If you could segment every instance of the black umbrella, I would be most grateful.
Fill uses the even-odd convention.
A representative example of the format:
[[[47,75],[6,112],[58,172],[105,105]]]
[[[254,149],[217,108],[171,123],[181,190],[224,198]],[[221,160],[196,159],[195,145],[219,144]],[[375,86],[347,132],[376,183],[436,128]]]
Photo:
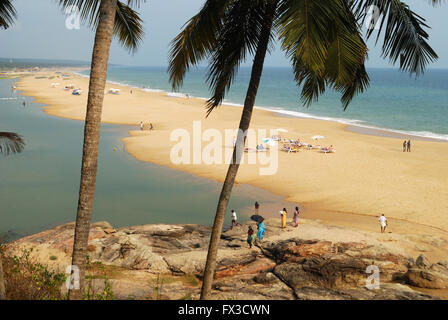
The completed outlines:
[[[253,215],[249,218],[252,220],[258,223],[260,223],[264,221],[264,218],[262,216],[258,215]]]

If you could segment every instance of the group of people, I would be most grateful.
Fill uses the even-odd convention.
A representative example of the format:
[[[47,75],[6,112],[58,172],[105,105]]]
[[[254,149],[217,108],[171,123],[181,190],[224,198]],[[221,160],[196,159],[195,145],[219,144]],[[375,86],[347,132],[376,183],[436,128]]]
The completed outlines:
[[[143,130],[144,130],[144,124],[141,120],[140,125],[140,129]],[[154,129],[152,128],[154,128],[152,123],[149,123],[149,129],[150,131]]]
[[[256,236],[258,241],[261,242],[264,236],[265,230],[265,224],[262,218],[257,223],[257,232]],[[247,237],[247,242],[250,248],[252,248],[255,238],[255,232],[252,226],[248,226]],[[285,207],[280,213],[281,215],[281,228],[285,230],[287,223],[287,211]],[[296,205],[294,213],[293,220],[294,227],[298,227],[299,223],[299,219],[300,211]],[[237,218],[236,211],[232,209],[231,211],[232,221],[231,230],[235,226],[242,225],[237,222]],[[255,202],[255,215],[258,216],[259,214],[259,208],[260,206],[258,202]]]
[[[403,145],[403,152],[411,152],[411,142],[409,139],[408,141],[404,140]]]
[[[264,220],[260,219],[257,223],[257,233],[255,238],[255,232],[254,228],[250,225],[248,226],[247,237],[247,242],[251,250],[254,240],[261,242],[264,236],[265,231],[265,227]],[[284,229],[287,227],[287,209],[283,208],[280,212],[281,220],[281,228]],[[381,233],[385,232],[388,225],[388,221],[383,213],[378,219],[380,224],[381,229]],[[294,212],[293,219],[293,223],[294,227],[298,227],[299,223],[300,210],[298,206],[296,206]],[[231,212],[232,218],[232,222],[231,229],[234,226],[238,226],[242,225],[237,222],[237,218],[236,211],[232,209]],[[258,202],[255,202],[255,215],[259,215],[259,208],[260,206]]]
[[[287,212],[286,208],[282,208],[284,209],[280,211],[281,221],[281,228],[284,229],[286,228],[287,220]],[[296,206],[294,211],[293,220],[294,227],[298,227],[299,223],[299,218],[300,212],[299,207]]]

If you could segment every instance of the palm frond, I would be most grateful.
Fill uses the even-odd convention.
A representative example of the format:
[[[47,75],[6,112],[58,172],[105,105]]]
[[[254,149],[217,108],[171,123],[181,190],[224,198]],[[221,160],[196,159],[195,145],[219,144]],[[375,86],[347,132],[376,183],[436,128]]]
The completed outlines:
[[[364,67],[364,63],[367,57],[367,47],[362,38],[359,30],[359,26],[348,2],[339,0],[311,1],[304,0],[302,6],[291,0],[286,0],[281,4],[286,7],[282,12],[287,14],[287,21],[283,18],[279,19],[280,36],[283,42],[282,47],[291,59],[297,84],[301,87],[301,100],[303,104],[309,107],[313,101],[317,101],[320,95],[324,93],[327,87],[331,88],[342,93],[341,101],[345,110],[352,99],[356,94],[364,91],[368,85],[369,79]],[[295,13],[291,10],[297,10],[302,11]],[[295,16],[298,20],[290,21]]]
[[[10,132],[0,132],[0,154],[9,155],[7,154],[14,153],[20,153],[23,149],[25,145],[25,143],[21,136],[16,133]]]
[[[304,65],[308,69],[323,73],[328,53],[328,48],[334,37],[333,31],[334,23],[338,23],[341,21],[335,21],[336,18],[346,23],[350,22],[342,20],[346,14],[343,4],[340,0],[303,0],[299,1],[291,0],[283,0],[280,5],[280,18],[277,23],[279,32],[279,37],[282,43],[282,48],[290,58],[297,60],[300,65]]]
[[[118,1],[117,6],[117,11],[114,28],[114,33],[124,47],[129,49],[129,51],[134,52],[136,51],[140,43],[142,42],[144,33],[143,26],[143,22],[138,13],[132,9],[128,6]]]
[[[240,64],[245,61],[248,55],[254,55],[258,45],[265,14],[266,5],[266,1],[235,1],[228,9],[225,14],[222,27],[219,32],[216,46],[212,50],[209,65],[209,69],[207,81],[213,92],[212,96],[207,103],[207,116],[215,108],[221,104],[235,77],[238,71]],[[269,36],[272,41],[272,33]]]
[[[407,4],[399,0],[354,0],[353,9],[356,14],[358,19],[364,19],[370,6],[376,6],[383,17],[379,23],[379,28],[376,40],[377,43],[383,33],[384,41],[382,47],[382,56],[389,59],[392,64],[396,64],[399,59],[400,69],[418,76],[422,75],[428,64],[437,60],[438,56],[428,43],[429,36],[425,29],[429,28],[424,18],[412,11]],[[375,30],[370,28],[367,33],[367,38],[370,38]],[[434,0],[430,2],[435,5],[443,2]]]
[[[133,9],[133,7],[139,8],[142,3],[146,2],[146,0],[128,0],[126,1],[118,1],[117,5],[114,29],[114,36],[119,40],[120,44],[131,52],[135,52],[144,37],[143,22],[138,12]],[[61,8],[67,8],[73,6],[79,8],[81,21],[88,24],[93,28],[97,27],[99,20],[99,10],[100,0],[57,0]]]
[[[16,11],[13,5],[11,0],[0,0],[0,28],[8,29],[9,28],[11,24],[13,24],[15,19],[17,15]]]
[[[183,30],[172,40],[169,55],[169,64],[168,71],[170,75],[169,79],[173,89],[178,90],[182,84],[185,75],[191,66],[195,66],[208,55],[217,44],[217,37],[222,25],[222,19],[228,6],[234,2],[231,0],[207,0],[199,13],[194,16],[184,25]]]

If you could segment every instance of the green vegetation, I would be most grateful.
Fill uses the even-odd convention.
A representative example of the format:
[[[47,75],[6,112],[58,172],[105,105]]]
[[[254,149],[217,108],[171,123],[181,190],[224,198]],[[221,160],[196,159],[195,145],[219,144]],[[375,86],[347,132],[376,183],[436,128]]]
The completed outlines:
[[[6,298],[10,300],[59,300],[64,298],[61,292],[61,286],[65,283],[66,279],[65,274],[50,271],[43,265],[34,261],[30,256],[33,250],[22,250],[21,255],[9,255],[4,246],[0,246],[0,255],[3,263],[3,267],[6,290]]]

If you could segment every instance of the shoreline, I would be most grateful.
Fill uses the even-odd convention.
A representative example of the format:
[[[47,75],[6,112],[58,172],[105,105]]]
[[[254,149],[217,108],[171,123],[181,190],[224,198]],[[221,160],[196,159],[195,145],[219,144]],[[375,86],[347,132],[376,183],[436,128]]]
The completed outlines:
[[[302,201],[297,201],[290,193],[267,186],[251,179],[244,178],[236,182],[236,184],[246,184],[263,189],[273,194],[284,198],[285,203],[293,204],[298,202],[303,209],[304,218],[310,218],[319,219],[319,216],[325,220],[345,220],[343,219],[335,219],[336,215],[340,218],[345,215],[348,221],[351,215],[356,215],[359,219],[357,220],[372,221],[375,225],[375,216],[371,211],[365,212],[365,210],[356,210],[356,207],[349,210],[342,210],[339,208],[331,208],[331,210],[326,206],[319,206],[312,202]],[[188,172],[197,176],[203,177],[217,181],[222,182],[223,176],[217,174],[213,174],[208,170],[201,170],[197,168],[193,170],[187,166],[174,166],[165,160],[156,159],[144,152],[138,152],[137,148],[142,148],[141,144],[136,148],[138,144],[138,140],[146,140],[149,136],[137,130],[131,130],[128,137],[122,139],[125,143],[126,147],[126,151],[138,160],[146,162],[151,162],[178,170]],[[64,112],[63,106],[54,106],[54,101],[40,97],[29,90],[25,90],[22,88],[18,88],[24,91],[24,95],[31,95],[35,98],[36,102],[42,103],[47,106],[42,108],[46,114],[76,120],[82,120],[79,114],[74,115],[73,110],[69,113]],[[163,99],[168,103],[175,103],[186,104],[194,100],[201,100],[195,102],[203,105],[203,100],[192,98],[186,99],[166,96],[166,93],[162,92],[148,93],[142,89],[131,87],[136,91],[142,91],[143,94],[153,98]],[[314,123],[311,125],[326,123],[322,126],[341,131],[345,131],[344,135],[351,134],[366,136],[369,134],[356,133],[350,132],[350,125],[346,125],[330,121],[313,119],[307,119],[303,121]],[[136,126],[135,122],[120,118],[119,122],[103,116],[103,122],[116,124],[131,125]],[[275,122],[280,116],[274,111],[262,110],[258,108],[254,113],[260,113],[268,117]],[[223,109],[234,114],[240,114],[234,111],[237,108],[241,110],[241,107],[230,107],[226,106],[221,108],[216,113]],[[390,216],[394,219],[406,221],[410,221],[410,223],[417,223],[423,226],[424,224],[419,221],[413,221],[409,219],[403,219],[403,216],[399,217]],[[446,231],[440,224],[431,223],[428,227]],[[433,143],[446,142],[442,140],[426,140],[421,140],[429,143]],[[384,139],[399,138],[397,137],[387,137],[374,135],[377,138]],[[115,83],[112,85],[129,90],[130,86],[126,87]],[[84,77],[85,82],[88,77],[78,75],[78,77]],[[348,225],[354,225],[353,221],[349,221]],[[302,121],[301,119],[294,118],[291,120]],[[24,78],[21,78],[19,86],[23,82]],[[156,130],[160,128],[156,122]],[[272,212],[279,212],[277,210],[272,209]],[[106,87],[111,87],[109,82]],[[199,110],[203,113],[203,107]],[[347,224],[344,221],[343,225]],[[268,214],[267,216],[272,216]]]
[[[254,109],[262,110],[273,113],[276,116],[285,118],[302,119],[306,119],[331,122],[345,125],[344,129],[351,132],[368,135],[373,135],[379,137],[384,137],[436,142],[448,143],[448,139],[419,135],[414,132],[405,130],[391,129],[367,125],[355,124],[361,120],[331,118],[327,117],[322,117],[309,114],[305,116],[295,115],[289,114],[290,110],[281,109],[277,107],[256,106],[255,104]],[[155,89],[132,85],[115,81],[108,81],[109,84],[113,84],[119,86],[142,90],[151,93],[160,93],[165,94],[167,98],[189,98],[207,101],[208,98],[192,96],[187,93],[177,92],[178,93],[171,92],[161,89]],[[223,102],[221,106],[228,107],[243,107],[241,103]],[[90,76],[78,73],[89,69],[74,71],[73,74],[88,79]],[[438,134],[430,132],[433,136]]]

